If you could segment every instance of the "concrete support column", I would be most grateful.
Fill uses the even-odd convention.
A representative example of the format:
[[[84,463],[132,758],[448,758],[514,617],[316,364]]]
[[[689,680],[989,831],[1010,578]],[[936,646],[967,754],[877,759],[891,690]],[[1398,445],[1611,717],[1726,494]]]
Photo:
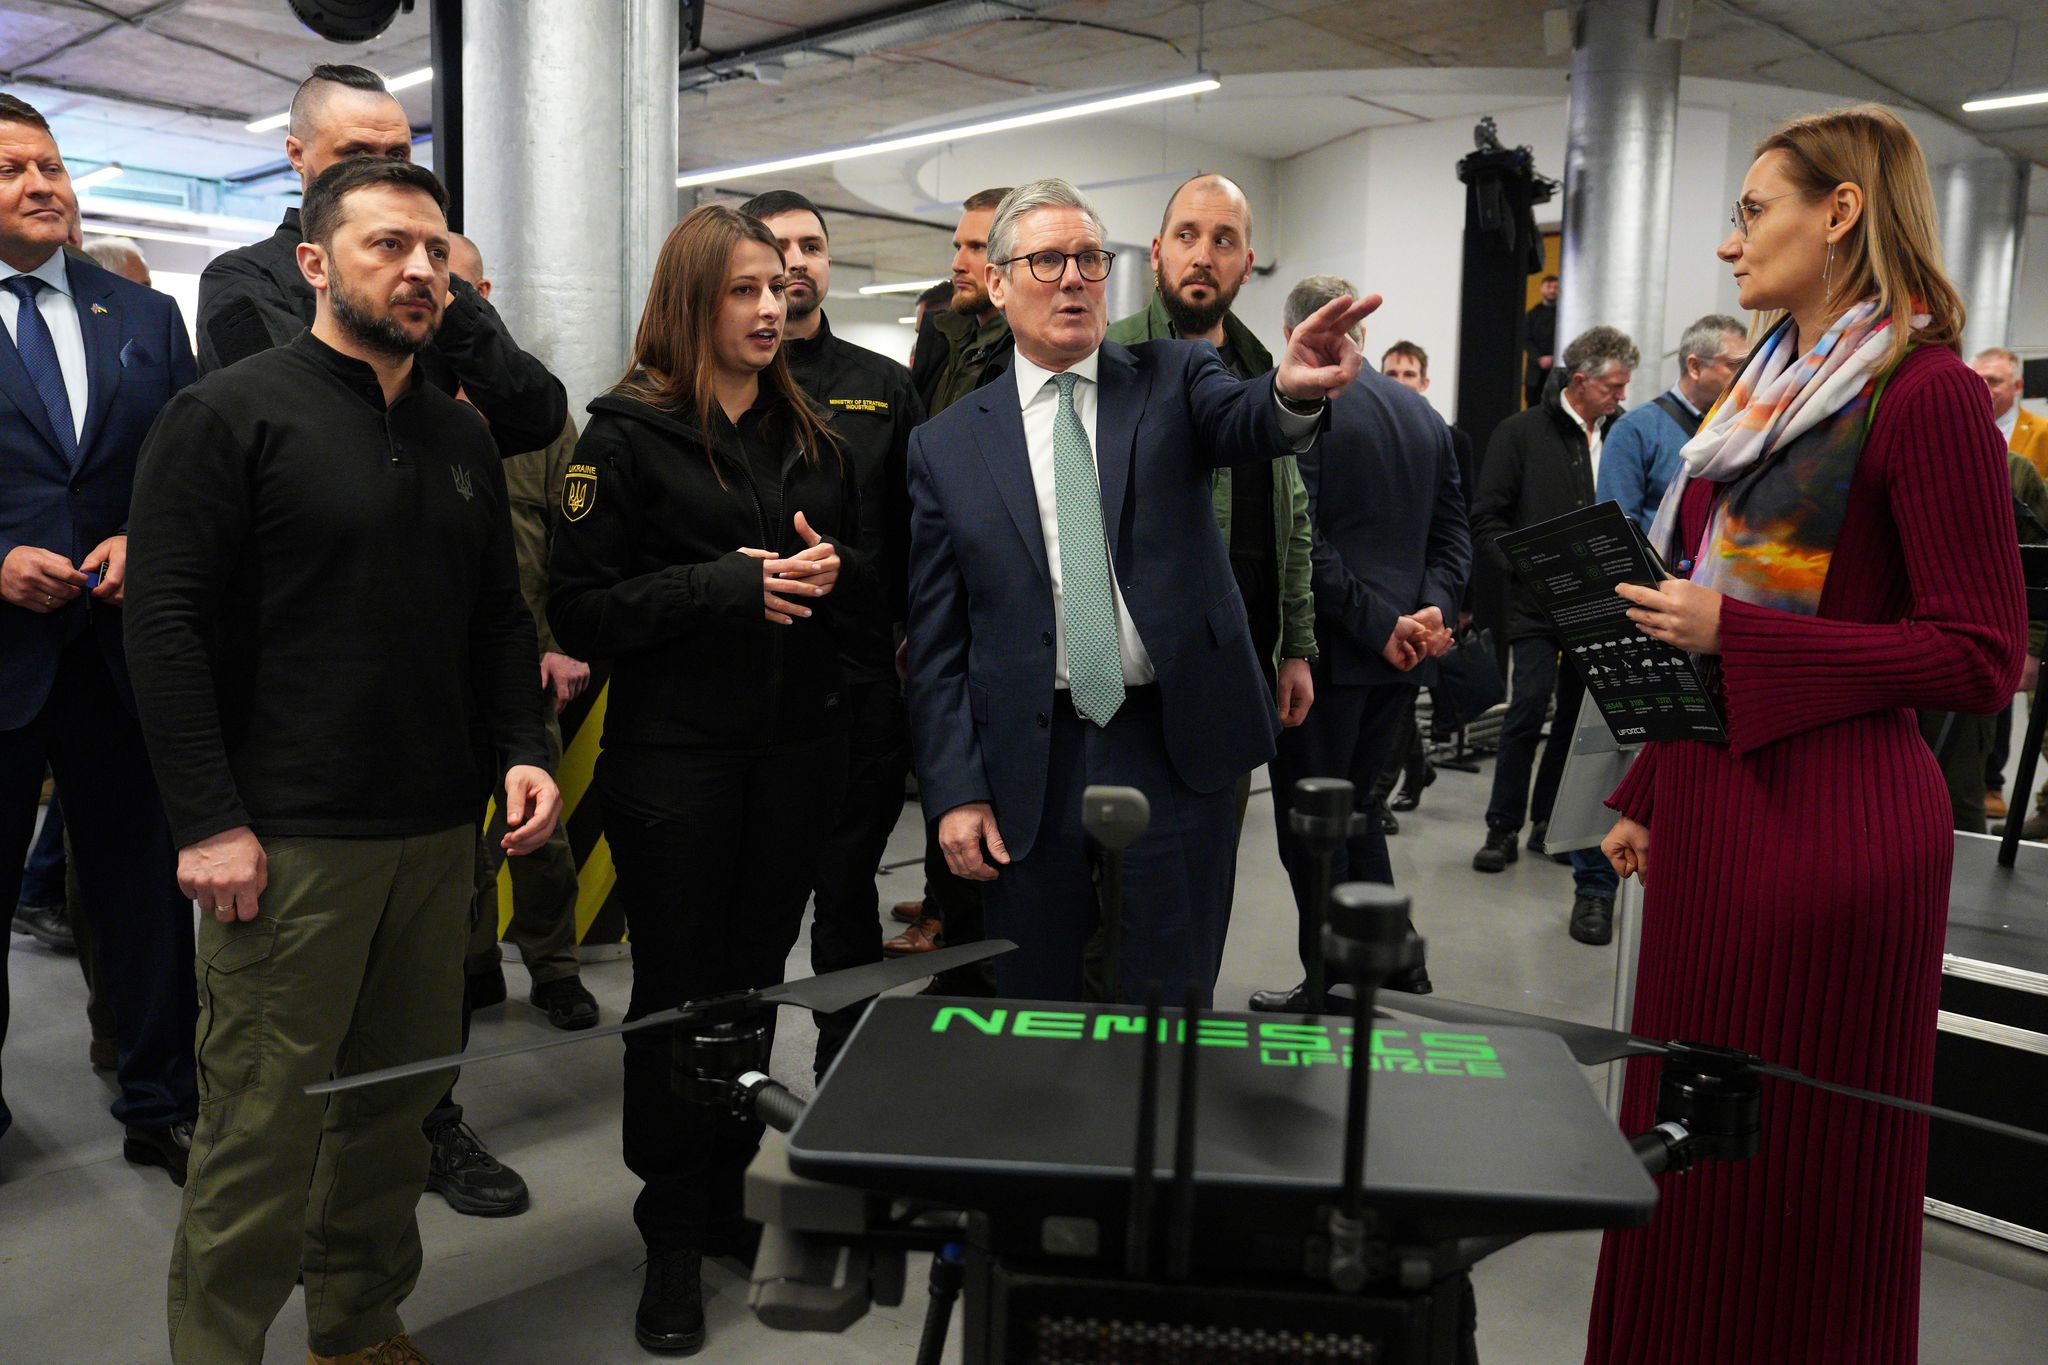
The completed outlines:
[[[659,248],[676,217],[678,13],[674,0],[465,0],[463,46],[466,231],[480,246],[495,286],[493,298],[521,344],[548,363],[567,388],[572,415],[621,377]]]
[[[1586,0],[1580,11],[1572,64],[1565,167],[1561,283],[1556,344],[1559,359],[1570,340],[1598,323],[1618,327],[1632,338],[1643,356],[1629,401],[1639,401],[1658,390],[1658,356],[1666,349],[1663,318],[1681,43],[1652,36],[1655,0]]]
[[[1943,255],[1948,273],[1966,308],[1966,321],[1962,344],[1964,357],[1973,356],[1988,347],[2009,346],[2013,308],[2025,237],[2030,163],[2014,157],[1998,155],[1956,163],[1936,173]]]

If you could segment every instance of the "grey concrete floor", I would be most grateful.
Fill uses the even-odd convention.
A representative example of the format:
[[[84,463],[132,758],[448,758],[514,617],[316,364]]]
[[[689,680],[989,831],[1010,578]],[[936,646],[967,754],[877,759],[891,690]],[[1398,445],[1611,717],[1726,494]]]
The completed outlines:
[[[430,1195],[420,1208],[427,1266],[404,1314],[422,1348],[441,1364],[645,1361],[630,1332],[643,1255],[629,1215],[635,1186],[618,1159],[619,1049],[605,1040],[471,1069],[457,1091],[488,1146],[529,1180],[533,1208],[510,1220],[463,1218]],[[179,1196],[160,1172],[132,1168],[120,1156],[120,1132],[106,1114],[110,1085],[88,1069],[81,984],[75,963],[15,937],[5,1081],[16,1124],[0,1145],[0,1360],[116,1365],[164,1358],[164,1272]],[[1565,935],[1570,870],[1528,856],[1498,877],[1471,872],[1489,777],[1444,771],[1391,845],[1397,880],[1413,897],[1438,989],[1449,996],[1606,1023],[1615,953],[1576,944]],[[2048,1338],[2048,1257],[1930,1220],[1924,1264],[1922,1359],[1930,1365],[2039,1362]],[[1477,1271],[1482,1355],[1490,1365],[1569,1365],[1580,1360],[1598,1237],[1579,1233],[1529,1240],[1492,1258]],[[906,1362],[914,1356],[923,1309],[923,1266],[913,1263],[904,1306],[875,1312],[841,1336],[778,1335],[750,1320],[743,1282],[721,1265],[706,1269],[711,1339],[703,1358],[735,1362]],[[1271,806],[1264,796],[1253,799],[1241,852],[1236,911],[1217,1001],[1234,1006],[1253,988],[1294,982],[1292,908],[1273,848]],[[552,1036],[524,999],[526,977],[508,966],[513,1001],[477,1016],[479,1046]],[[775,1070],[795,1083],[809,1078],[811,1028],[786,1014]],[[609,960],[585,968],[608,1021],[618,1019],[628,996],[629,963]],[[289,1302],[269,1335],[270,1361],[304,1360],[302,1308]],[[883,904],[918,894],[915,866],[879,877]],[[908,814],[892,840],[891,859],[917,856],[920,832]],[[808,973],[802,942],[789,970]]]

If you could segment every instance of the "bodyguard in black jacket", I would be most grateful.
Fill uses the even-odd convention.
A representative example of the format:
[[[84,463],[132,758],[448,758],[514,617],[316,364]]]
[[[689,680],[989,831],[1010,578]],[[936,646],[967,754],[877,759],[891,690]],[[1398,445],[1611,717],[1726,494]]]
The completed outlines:
[[[859,546],[883,579],[883,589],[854,600],[840,596],[842,666],[848,712],[849,772],[845,801],[817,864],[810,966],[820,974],[882,960],[875,871],[901,813],[910,753],[907,717],[894,662],[898,628],[906,613],[909,529],[905,463],[910,432],[924,417],[906,367],[834,335],[822,305],[829,294],[832,266],[827,228],[818,207],[794,191],[772,190],[742,204],[741,211],[765,224],[783,254],[786,309],[784,354],[792,375],[814,404],[826,411],[859,483],[860,498]],[[822,1079],[863,1011],[857,1006],[819,1017],[814,1074]]]
[[[487,418],[500,452],[506,457],[546,447],[560,434],[568,413],[563,385],[536,359],[519,348],[495,309],[465,281],[450,276],[450,293],[435,340],[415,358],[422,378],[446,394],[458,390]],[[216,258],[201,275],[198,318],[199,366],[202,374],[290,341],[313,322],[314,297],[295,263],[301,239],[298,208],[290,208],[272,237]]]
[[[660,254],[626,382],[595,403],[567,477],[551,566],[550,622],[558,640],[573,655],[613,662],[597,785],[634,953],[629,1021],[707,995],[779,982],[811,889],[817,856],[836,816],[847,760],[840,627],[857,624],[867,565],[849,546],[861,518],[857,468],[796,386],[781,355],[784,273],[776,241],[758,221],[716,204],[695,210],[672,231]],[[700,1255],[749,1252],[740,1181],[762,1128],[679,1100],[670,1083],[670,1039],[645,1030],[626,1036],[624,1161],[644,1183],[634,1216],[650,1253],[635,1335],[650,1350],[691,1351],[703,1343]]]
[[[422,376],[446,394],[459,388],[485,418],[504,457],[544,448],[558,437],[568,416],[565,390],[540,362],[520,349],[491,305],[463,280],[452,279],[436,337],[415,359]],[[199,371],[202,375],[291,340],[314,322],[315,299],[295,260],[302,238],[299,209],[291,208],[270,238],[215,258],[201,275],[197,323]],[[295,94],[285,151],[305,188],[336,162],[371,155],[410,160],[411,135],[404,113],[376,73],[359,66],[321,64]]]

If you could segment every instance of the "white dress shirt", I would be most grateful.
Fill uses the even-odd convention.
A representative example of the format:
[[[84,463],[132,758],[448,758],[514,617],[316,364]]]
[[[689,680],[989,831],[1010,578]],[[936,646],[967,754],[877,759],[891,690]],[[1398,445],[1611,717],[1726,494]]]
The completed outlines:
[[[1564,410],[1587,436],[1590,467],[1596,487],[1603,441],[1603,432],[1598,422],[1589,426],[1572,405],[1567,394],[1560,392],[1560,399]]]
[[[71,411],[74,440],[81,440],[89,397],[88,362],[80,323],[71,294],[64,251],[59,249],[33,271],[23,272],[0,260],[0,283],[24,273],[39,277],[49,286],[37,294],[38,307],[51,336],[58,359]],[[18,311],[21,303],[10,289],[0,288],[0,317],[18,346]]]
[[[1070,686],[1065,630],[1057,509],[1054,431],[1059,402],[1056,372],[1039,367],[1017,349],[1013,360],[1030,470],[1033,480],[1055,606],[1055,687],[1063,690]],[[1110,572],[1124,681],[1127,687],[1155,682],[1156,671],[1129,613],[1112,562]],[[1100,458],[1097,434],[1099,348],[1067,370],[1080,377],[1073,394],[1074,409],[1096,462],[1098,490],[1100,485]],[[1305,414],[1290,409],[1273,393],[1280,427],[1297,455],[1312,446],[1322,420],[1321,408]],[[1110,543],[1105,519],[1105,547]]]
[[[1060,398],[1055,372],[1036,366],[1018,349],[1013,358],[1031,475],[1034,484],[1055,608],[1055,687],[1069,688],[1069,670],[1065,631],[1054,447],[1054,430]],[[1156,677],[1155,669],[1128,611],[1112,563],[1110,571],[1124,681],[1127,687],[1153,683]],[[1099,448],[1097,436],[1099,349],[1068,369],[1081,379],[1074,387],[1073,406],[1097,463],[1097,483],[1099,489]],[[1109,540],[1105,521],[1105,547]]]
[[[2004,414],[1995,419],[1998,427],[2009,448],[2015,431],[2021,403],[2016,399],[2007,409]]]

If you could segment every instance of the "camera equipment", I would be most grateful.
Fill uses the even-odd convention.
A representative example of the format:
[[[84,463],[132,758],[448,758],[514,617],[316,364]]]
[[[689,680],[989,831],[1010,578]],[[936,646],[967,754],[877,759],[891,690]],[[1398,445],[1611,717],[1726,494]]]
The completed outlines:
[[[377,38],[389,27],[401,9],[410,14],[415,0],[288,0],[294,15],[305,27],[321,37],[337,43],[364,43]]]
[[[1104,932],[1104,982],[1109,999],[1120,999],[1120,960],[1122,901],[1122,851],[1144,834],[1149,825],[1150,803],[1140,790],[1123,786],[1090,785],[1083,791],[1082,818],[1084,829],[1103,851],[1100,891]]]

